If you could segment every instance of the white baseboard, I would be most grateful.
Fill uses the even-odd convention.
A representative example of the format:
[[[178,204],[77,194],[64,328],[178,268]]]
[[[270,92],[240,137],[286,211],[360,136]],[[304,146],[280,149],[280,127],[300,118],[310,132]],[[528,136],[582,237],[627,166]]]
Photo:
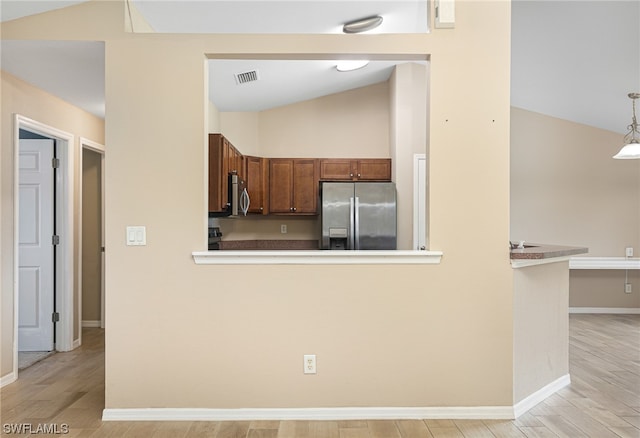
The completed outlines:
[[[17,373],[14,371],[0,378],[0,388],[12,383],[16,381],[17,379]]]
[[[640,314],[640,308],[619,308],[597,307],[569,307],[569,314]]]
[[[523,414],[536,405],[559,390],[563,388],[571,383],[570,376],[571,375],[567,374],[563,376],[545,386],[527,397],[514,405],[513,409],[515,418],[516,418]]]
[[[514,409],[510,406],[484,407],[373,407],[351,408],[307,408],[243,409],[211,409],[165,408],[121,409],[103,409],[102,421],[237,421],[260,420],[360,420],[364,419],[373,420],[410,419],[514,419]]]
[[[320,421],[361,420],[440,419],[515,419],[559,390],[570,384],[570,375],[566,374],[527,397],[513,406],[443,407],[369,407],[347,408],[281,408],[249,409],[163,408],[151,408],[103,409],[102,421],[247,421],[270,420],[316,420]]]
[[[85,328],[100,328],[101,326],[101,321],[99,320],[82,320],[82,327]]]

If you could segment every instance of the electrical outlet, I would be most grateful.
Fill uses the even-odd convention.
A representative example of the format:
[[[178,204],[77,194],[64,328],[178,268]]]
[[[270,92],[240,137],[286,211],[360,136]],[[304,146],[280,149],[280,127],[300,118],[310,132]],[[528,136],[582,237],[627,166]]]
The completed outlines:
[[[630,294],[632,293],[632,284],[630,283],[625,283],[625,293]]]
[[[287,225],[285,224],[281,224],[280,232],[283,234],[286,234],[287,232]]]
[[[304,374],[316,374],[316,355],[304,355]]]
[[[626,257],[633,257],[633,247],[628,247],[625,249],[625,253]]]

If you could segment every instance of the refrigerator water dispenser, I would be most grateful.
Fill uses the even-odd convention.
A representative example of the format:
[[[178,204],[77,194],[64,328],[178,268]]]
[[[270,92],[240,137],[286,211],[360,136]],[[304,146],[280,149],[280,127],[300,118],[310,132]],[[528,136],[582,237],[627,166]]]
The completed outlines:
[[[336,250],[347,250],[347,238],[348,240],[347,228],[329,228],[329,243],[330,241],[329,249]]]

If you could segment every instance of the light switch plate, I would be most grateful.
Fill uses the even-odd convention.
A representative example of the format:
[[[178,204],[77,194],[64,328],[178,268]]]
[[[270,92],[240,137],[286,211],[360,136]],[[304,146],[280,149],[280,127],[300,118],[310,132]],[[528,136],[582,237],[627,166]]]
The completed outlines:
[[[127,246],[142,246],[146,245],[146,226],[126,226],[126,242]]]

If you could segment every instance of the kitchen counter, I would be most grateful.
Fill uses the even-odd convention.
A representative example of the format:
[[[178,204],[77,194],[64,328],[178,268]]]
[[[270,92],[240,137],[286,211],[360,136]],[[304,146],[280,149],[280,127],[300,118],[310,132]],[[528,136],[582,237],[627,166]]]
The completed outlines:
[[[318,240],[227,240],[219,242],[220,250],[318,250]]]
[[[551,263],[568,260],[572,256],[580,254],[584,254],[588,252],[588,248],[582,247],[565,246],[533,243],[525,243],[524,248],[518,249],[510,249],[510,256],[512,267],[516,268],[521,267],[547,263]]]

